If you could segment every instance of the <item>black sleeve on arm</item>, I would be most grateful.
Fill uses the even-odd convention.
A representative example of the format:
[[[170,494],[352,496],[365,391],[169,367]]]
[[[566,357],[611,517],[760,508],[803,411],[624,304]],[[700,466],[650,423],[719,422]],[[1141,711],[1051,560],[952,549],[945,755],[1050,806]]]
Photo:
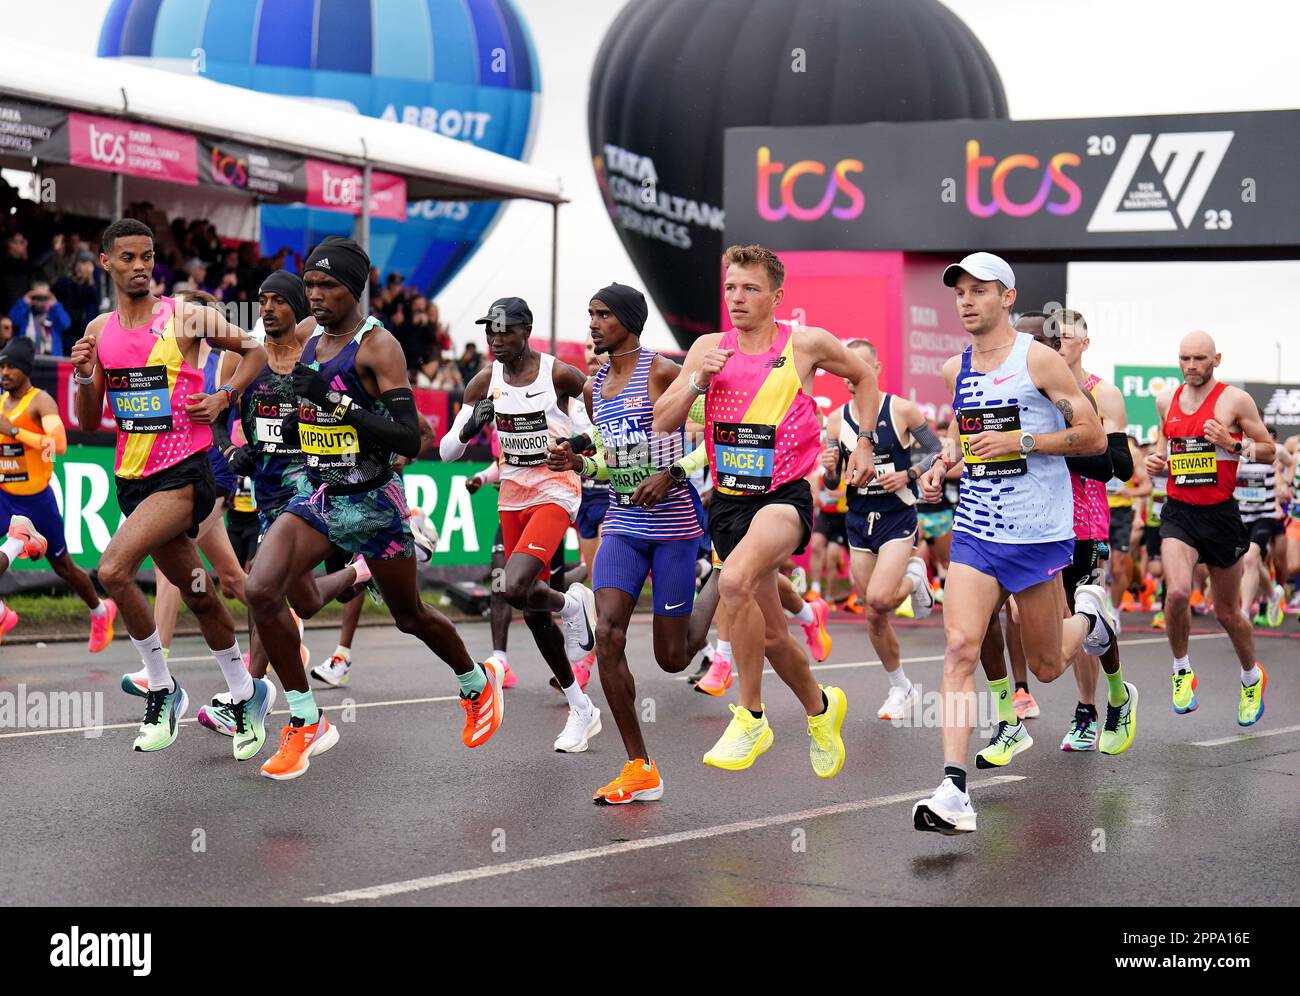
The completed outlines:
[[[1115,474],[1112,462],[1110,448],[1098,455],[1092,456],[1078,456],[1066,457],[1067,468],[1085,478],[1105,483],[1109,481]]]
[[[211,425],[212,434],[215,447],[223,456],[228,448],[233,444],[230,434],[229,426],[233,420],[234,409],[233,405],[220,415]]]
[[[1112,432],[1107,434],[1108,449],[1113,469],[1113,476],[1122,481],[1127,481],[1132,478],[1134,471],[1134,464],[1127,434],[1123,432]]]
[[[408,388],[399,388],[383,393],[381,400],[391,413],[391,420],[361,407],[354,402],[342,420],[355,427],[362,433],[399,455],[415,458],[421,450],[421,442],[418,415],[412,390]]]

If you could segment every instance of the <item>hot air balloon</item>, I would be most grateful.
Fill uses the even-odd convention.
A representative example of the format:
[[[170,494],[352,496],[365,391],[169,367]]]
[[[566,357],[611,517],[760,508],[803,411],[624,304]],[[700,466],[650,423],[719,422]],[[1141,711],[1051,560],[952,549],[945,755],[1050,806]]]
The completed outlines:
[[[807,125],[1007,117],[1006,102],[999,76],[988,55],[968,27],[937,0],[631,0],[605,35],[594,67],[588,105],[589,138],[597,180],[620,237],[670,328],[684,348],[702,333],[717,330],[723,228],[722,195],[724,130],[731,127]]]
[[[528,158],[539,95],[540,73],[530,33],[510,0],[113,0],[102,25],[98,55],[125,58],[260,91],[315,100],[360,113],[411,124],[518,159]],[[382,270],[397,269],[432,295],[444,286],[477,248],[501,209],[500,203],[411,202],[406,222],[371,220],[371,256]],[[266,205],[262,212],[262,242],[271,252],[283,245],[303,251],[327,234],[350,234],[353,222],[349,215],[295,206]]]

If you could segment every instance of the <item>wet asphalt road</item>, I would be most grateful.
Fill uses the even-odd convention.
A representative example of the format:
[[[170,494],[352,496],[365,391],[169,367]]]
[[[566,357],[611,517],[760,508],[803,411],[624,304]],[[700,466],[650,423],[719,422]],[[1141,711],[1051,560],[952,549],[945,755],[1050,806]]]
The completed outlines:
[[[1196,619],[1192,656],[1199,678],[1200,710],[1180,718],[1169,705],[1169,653],[1163,635],[1143,626],[1146,616],[1125,616],[1124,665],[1141,692],[1137,743],[1119,757],[1058,751],[1076,699],[1073,676],[1033,688],[1044,714],[1028,723],[1036,745],[1001,771],[970,771],[979,832],[955,839],[912,830],[910,804],[931,791],[941,776],[940,737],[935,728],[897,728],[874,717],[888,687],[859,618],[842,616],[831,627],[836,650],[817,674],[848,692],[847,764],[836,780],[817,780],[808,764],[805,725],[793,697],[769,674],[764,691],[776,736],[774,747],[744,774],[705,768],[699,760],[725,726],[725,701],[702,695],[654,667],[645,616],[634,622],[628,643],[640,699],[655,719],[644,726],[667,783],[663,801],[615,808],[593,806],[591,791],[615,776],[625,757],[611,715],[586,754],[559,755],[550,748],[567,715],[525,628],[513,627],[511,661],[522,683],[508,693],[504,727],[484,749],[468,751],[459,744],[461,713],[449,669],[393,627],[360,629],[351,687],[316,691],[339,725],[341,741],[296,782],[273,783],[230,757],[230,743],[187,720],[175,745],[153,756],[130,750],[142,703],[119,692],[118,676],[135,665],[129,641],[91,658],[80,644],[0,648],[0,693],[102,692],[102,735],[5,726],[0,737],[0,904],[104,905],[349,903],[419,905],[941,904],[1294,905],[1300,895],[1300,630],[1295,619],[1257,642],[1269,679],[1266,717],[1248,734],[1236,727],[1237,665],[1212,620]],[[906,670],[923,689],[938,690],[943,640],[936,618],[901,629]],[[189,715],[221,686],[216,666],[193,638],[177,642],[175,670],[193,697]],[[460,628],[473,655],[489,652],[487,625]],[[314,661],[334,646],[332,631],[308,631]],[[274,716],[269,752],[285,719]],[[597,678],[590,691],[603,706]]]

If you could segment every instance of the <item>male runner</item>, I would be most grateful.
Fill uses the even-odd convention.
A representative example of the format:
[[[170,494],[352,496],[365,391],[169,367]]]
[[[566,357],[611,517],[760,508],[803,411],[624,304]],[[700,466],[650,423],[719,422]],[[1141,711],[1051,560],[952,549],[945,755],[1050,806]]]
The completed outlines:
[[[602,688],[622,736],[628,760],[617,778],[595,791],[594,802],[614,805],[663,798],[663,778],[648,749],[636,714],[635,683],[626,657],[627,627],[647,579],[653,573],[653,646],[660,669],[677,674],[688,667],[687,638],[695,593],[695,553],[701,531],[698,498],[681,465],[685,447],[683,430],[659,435],[652,430],[653,404],[672,384],[680,370],[674,362],[639,344],[648,309],[644,296],[634,288],[615,283],[596,292],[589,303],[590,332],[597,353],[610,358],[586,384],[585,401],[596,430],[596,457],[582,457],[563,446],[551,447],[549,463],[552,469],[580,470],[584,477],[608,477],[608,508],[593,573],[597,618],[596,649]]]
[[[1115,623],[1101,587],[1086,584],[1076,590],[1076,614],[1064,620],[1064,601],[1056,575],[1072,562],[1074,542],[1071,484],[1064,456],[1103,454],[1107,441],[1099,419],[1060,356],[1012,327],[1009,316],[1016,298],[1014,273],[1003,259],[988,253],[974,253],[943,271],[944,285],[955,288],[956,311],[973,344],[944,364],[945,381],[953,390],[954,425],[961,438],[962,487],[956,511],[944,615],[947,643],[942,691],[944,778],[933,796],[916,804],[912,815],[915,829],[950,834],[975,831],[977,818],[965,786],[970,735],[974,721],[974,672],[990,620],[1010,593],[1016,596],[1028,666],[1042,682],[1060,677],[1081,645],[1093,656],[1102,653],[1114,638]],[[936,498],[950,463],[945,455],[923,477],[923,493],[930,502]]]
[[[247,587],[257,629],[285,689],[291,717],[282,734],[279,751],[261,767],[263,775],[278,780],[296,778],[308,769],[309,759],[337,743],[337,731],[316,705],[300,662],[298,633],[284,605],[284,592],[292,586],[308,587],[310,571],[336,548],[360,557],[340,574],[352,573],[355,585],[374,580],[400,631],[417,636],[456,673],[467,718],[461,741],[468,747],[481,746],[499,728],[504,708],[496,666],[480,667],[471,659],[451,622],[420,599],[404,492],[390,469],[394,452],[414,457],[421,447],[418,418],[400,344],[376,319],[364,317],[359,303],[371,269],[368,255],[354,240],[328,236],[313,250],[303,267],[306,300],[317,326],[292,369],[291,385],[298,402],[298,433],[313,493],[293,496],[265,535]]]
[[[45,556],[52,570],[89,606],[92,626],[87,651],[97,654],[111,643],[117,610],[112,600],[99,598],[88,574],[73,562],[66,546],[64,523],[50,484],[55,456],[67,453],[66,429],[58,413],[57,404],[48,393],[30,384],[36,348],[30,338],[11,339],[0,354],[0,387],[5,392],[0,399],[0,525],[7,529],[8,537],[0,546],[0,577],[15,559],[22,557],[33,560]],[[0,640],[19,623],[18,614],[0,600]]]
[[[1215,380],[1221,356],[1209,334],[1198,330],[1183,337],[1178,352],[1184,384],[1156,398],[1161,423],[1154,453],[1147,457],[1147,471],[1154,477],[1168,470],[1168,492],[1161,523],[1161,555],[1166,579],[1165,618],[1173,660],[1173,710],[1182,715],[1198,709],[1197,680],[1189,660],[1190,598],[1194,570],[1199,560],[1208,567],[1216,617],[1229,636],[1242,668],[1237,724],[1248,727],[1262,718],[1267,678],[1256,660],[1252,624],[1241,615],[1242,558],[1250,542],[1234,496],[1240,460],[1273,461],[1275,446],[1249,393]]]
[[[545,465],[552,443],[566,441],[578,452],[590,446],[590,426],[581,403],[570,410],[570,399],[581,399],[586,378],[577,368],[531,348],[532,312],[520,297],[499,298],[481,320],[494,361],[467,384],[462,408],[439,446],[442,460],[456,460],[483,426],[494,420],[503,456],[499,502],[505,553],[504,593],[512,607],[522,610],[539,649],[569,703],[569,719],[553,746],[559,752],[585,752],[590,738],[600,731],[600,712],[576,680],[572,664],[581,661],[595,646],[594,598],[590,589],[577,583],[561,594],[549,585],[551,559],[563,542],[580,504],[580,480],[572,471],[554,471]],[[555,614],[563,625],[563,633],[555,626]]]
[[[601,527],[610,505],[608,485],[591,478],[584,477],[581,482],[582,491],[581,500],[575,523],[578,536],[580,558],[591,570],[601,541]],[[609,360],[596,349],[590,334],[585,346],[586,369],[589,378],[594,377]]]
[[[915,402],[879,391],[880,409],[865,414],[853,397],[830,416],[826,432],[834,447],[823,456],[829,483],[838,483],[842,468],[855,449],[861,426],[873,427],[878,439],[873,451],[875,478],[865,487],[849,488],[847,526],[854,585],[864,594],[869,637],[885,668],[890,689],[876,716],[885,720],[903,717],[916,701],[915,689],[901,665],[899,641],[891,623],[895,609],[910,596],[915,619],[929,616],[933,600],[923,559],[914,555],[917,540],[916,481],[928,470],[940,452],[941,444]],[[854,340],[847,345],[879,376],[881,370],[875,347],[866,340]],[[914,442],[921,447],[920,461],[913,467],[912,448]],[[856,394],[855,384],[845,381],[852,396]]]
[[[189,698],[167,667],[152,611],[135,578],[144,557],[152,556],[156,568],[179,587],[221,669],[233,704],[238,731],[231,744],[237,760],[255,758],[265,740],[265,717],[270,707],[271,683],[247,674],[229,612],[210,584],[195,585],[192,579],[206,575],[193,540],[216,498],[207,451],[212,444],[211,424],[218,420],[266,363],[265,351],[215,310],[151,294],[149,281],[154,264],[154,239],[148,227],[132,218],[113,222],[102,236],[100,262],[114,282],[118,302],[114,311],[94,318],[71,352],[77,385],[77,418],[87,432],[99,428],[106,392],[118,427],[115,469],[118,502],[126,518],[100,558],[99,580],[115,601],[148,674],[145,713],[133,749],[159,751],[174,742]],[[197,358],[203,338],[238,356],[236,368],[215,393],[205,395]]]
[[[828,331],[778,323],[773,316],[783,297],[784,267],[778,256],[762,246],[731,246],[722,256],[726,271],[723,290],[733,328],[724,333],[703,335],[692,344],[679,377],[655,404],[654,431],[671,432],[683,426],[695,397],[706,395],[706,441],[715,488],[710,507],[710,529],[717,555],[726,563],[720,578],[720,613],[727,626],[740,679],[739,705],[730,705],[733,717],[722,737],[705,756],[704,763],[727,770],[745,770],[772,744],[773,736],[761,695],[764,656],[794,693],[807,714],[811,764],[819,778],[835,777],[844,765],[845,753],[840,733],[848,705],[842,689],[817,685],[806,655],[789,634],[777,587],[777,572],[785,559],[805,549],[812,530],[812,493],[806,478],[818,461],[821,450],[816,404],[811,395],[813,375],[818,369],[853,381],[865,410],[879,410],[875,373]],[[871,453],[875,433],[863,429],[863,440],[851,456],[845,478],[850,487],[865,486],[874,475]]]
[[[1276,446],[1276,436],[1270,431],[1275,443],[1275,456],[1273,461],[1240,461],[1234,495],[1242,520],[1248,531],[1249,543],[1243,562],[1241,609],[1249,620],[1256,596],[1260,595],[1261,611],[1253,623],[1278,628],[1283,620],[1284,587],[1274,582],[1270,570],[1273,559],[1272,551],[1275,538],[1284,535],[1285,528],[1278,485],[1277,455],[1282,449]]]

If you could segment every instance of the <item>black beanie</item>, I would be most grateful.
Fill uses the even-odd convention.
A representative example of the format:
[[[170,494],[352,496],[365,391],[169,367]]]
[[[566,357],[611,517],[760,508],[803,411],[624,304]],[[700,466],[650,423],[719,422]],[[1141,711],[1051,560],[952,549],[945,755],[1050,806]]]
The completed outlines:
[[[352,239],[335,236],[329,236],[320,242],[312,252],[303,268],[304,275],[311,270],[317,270],[329,274],[341,283],[359,300],[369,278],[370,259],[364,249]]]
[[[17,368],[30,378],[34,366],[35,346],[31,339],[16,334],[0,352],[0,365],[7,364]]]
[[[629,332],[639,335],[642,331],[648,315],[648,308],[645,298],[641,292],[632,287],[615,282],[593,294],[590,299],[602,301]]]
[[[290,305],[296,320],[300,322],[306,318],[309,313],[306,301],[305,290],[302,280],[298,275],[284,270],[278,270],[271,273],[264,281],[259,290],[259,294],[268,293],[276,293]]]

